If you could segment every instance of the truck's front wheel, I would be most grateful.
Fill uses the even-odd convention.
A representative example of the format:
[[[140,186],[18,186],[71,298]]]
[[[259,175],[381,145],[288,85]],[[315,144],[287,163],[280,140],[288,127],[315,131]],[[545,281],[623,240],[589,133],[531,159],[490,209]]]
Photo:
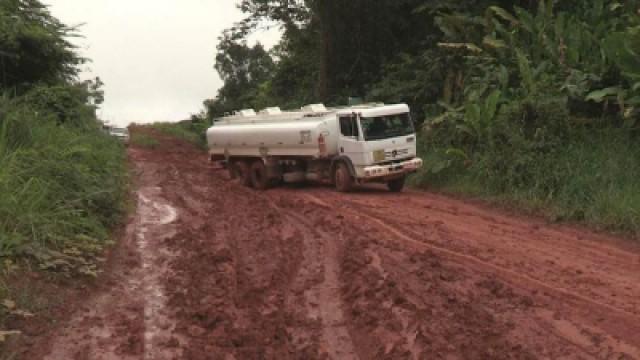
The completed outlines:
[[[265,190],[269,188],[271,184],[268,174],[267,169],[263,161],[257,159],[251,166],[251,182],[254,188],[258,190]]]
[[[395,179],[388,182],[387,185],[390,191],[393,192],[400,192],[403,190],[405,183],[405,177],[400,177],[402,178]]]
[[[337,166],[335,171],[334,178],[335,185],[337,190],[341,192],[348,192],[352,190],[354,182],[352,177],[346,164],[341,162]]]

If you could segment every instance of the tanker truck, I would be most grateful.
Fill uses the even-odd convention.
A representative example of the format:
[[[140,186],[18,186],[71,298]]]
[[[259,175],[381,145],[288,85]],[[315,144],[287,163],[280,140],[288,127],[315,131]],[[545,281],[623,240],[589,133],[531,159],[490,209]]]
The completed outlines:
[[[348,192],[358,185],[369,183],[384,183],[392,193],[402,191],[407,176],[422,167],[423,163],[416,155],[416,136],[409,109],[406,104],[389,105],[375,104],[337,108],[328,108],[321,104],[313,104],[294,111],[283,111],[276,107],[257,112],[251,109],[238,111],[233,115],[217,119],[207,133],[210,160],[221,164],[228,169],[231,178],[236,179],[246,186],[263,190],[280,183],[327,182],[334,184],[338,191]]]

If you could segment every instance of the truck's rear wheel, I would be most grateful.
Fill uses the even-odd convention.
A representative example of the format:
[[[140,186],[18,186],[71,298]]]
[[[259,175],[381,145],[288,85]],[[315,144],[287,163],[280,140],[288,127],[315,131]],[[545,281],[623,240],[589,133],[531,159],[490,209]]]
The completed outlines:
[[[225,166],[228,173],[228,176],[230,180],[236,180],[238,177],[237,171],[235,167],[235,164],[231,162],[227,162]]]
[[[254,188],[258,190],[265,190],[269,188],[271,184],[271,180],[269,179],[267,169],[263,161],[259,160],[254,162],[251,166],[250,172],[251,176],[251,182]]]
[[[403,190],[405,183],[405,177],[400,177],[402,178],[395,179],[388,182],[387,185],[390,191],[393,192],[400,192]]]
[[[231,165],[230,170],[231,173],[235,174],[235,178],[238,179],[241,184],[245,186],[250,187],[252,184],[250,173],[250,169],[249,164],[245,161],[239,160],[241,161],[236,161]]]
[[[352,177],[346,164],[341,162],[337,166],[335,171],[334,178],[335,185],[337,190],[341,192],[348,192],[352,190],[354,182]]]

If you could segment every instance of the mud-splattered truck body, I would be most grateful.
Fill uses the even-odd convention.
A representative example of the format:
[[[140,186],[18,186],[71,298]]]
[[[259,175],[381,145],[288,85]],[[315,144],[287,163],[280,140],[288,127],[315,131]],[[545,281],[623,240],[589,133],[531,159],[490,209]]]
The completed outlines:
[[[422,166],[422,160],[416,157],[416,136],[409,109],[406,104],[390,105],[375,104],[343,108],[328,108],[319,104],[306,106],[298,111],[283,112],[278,108],[270,108],[257,113],[252,110],[243,110],[232,116],[217,119],[207,133],[209,152],[212,161],[221,161],[229,170],[232,177],[238,179],[248,186],[265,189],[279,182],[330,181],[341,191],[349,191],[354,185],[372,182],[386,183],[391,191],[401,191],[407,175],[416,171]]]

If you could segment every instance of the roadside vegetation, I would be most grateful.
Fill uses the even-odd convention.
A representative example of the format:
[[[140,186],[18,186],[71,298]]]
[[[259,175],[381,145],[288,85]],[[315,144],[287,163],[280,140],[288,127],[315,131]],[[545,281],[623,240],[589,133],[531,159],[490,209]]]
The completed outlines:
[[[37,0],[21,1],[0,1],[0,159],[0,280],[0,351],[5,338],[5,326],[44,309],[56,300],[38,290],[41,286],[50,285],[56,278],[80,274],[95,277],[104,247],[110,243],[111,232],[121,221],[125,212],[128,179],[124,146],[103,132],[101,123],[96,117],[96,110],[103,98],[100,79],[82,82],[77,79],[79,65],[86,62],[66,39],[78,34],[50,15],[46,7]],[[46,281],[39,285],[28,281],[30,274],[44,270]]]
[[[184,140],[204,149],[206,146],[206,130],[211,126],[211,122],[205,116],[199,115],[201,116],[194,116],[189,120],[173,123],[155,123],[150,126],[153,129],[163,134],[172,136]]]
[[[240,6],[247,18],[221,35],[215,66],[225,83],[216,98],[204,101],[209,120],[242,108],[276,106],[291,108],[318,101],[340,106],[352,101],[407,102],[412,108],[421,140],[420,151],[428,166],[411,180],[416,186],[484,198],[547,215],[552,219],[584,222],[608,229],[640,233],[640,162],[638,142],[640,134],[640,2],[636,0],[555,1],[551,0],[521,1],[490,0],[438,1],[300,1],[292,5],[290,1],[242,0]],[[259,44],[248,44],[247,36],[267,23],[282,26],[284,38],[270,53]]]
[[[53,255],[55,251],[80,250],[103,243],[109,238],[109,231],[121,219],[125,194],[126,176],[123,146],[99,130],[94,119],[87,119],[87,127],[59,124],[53,119],[39,116],[30,105],[16,105],[9,101],[0,105],[3,116],[0,131],[0,191],[4,194],[0,199],[0,235],[2,240],[0,250],[3,257],[29,255],[41,260],[42,268],[71,266],[65,256]]]
[[[151,149],[155,149],[159,145],[159,141],[153,137],[151,135],[135,131],[130,133],[130,142],[131,144],[139,147]]]

